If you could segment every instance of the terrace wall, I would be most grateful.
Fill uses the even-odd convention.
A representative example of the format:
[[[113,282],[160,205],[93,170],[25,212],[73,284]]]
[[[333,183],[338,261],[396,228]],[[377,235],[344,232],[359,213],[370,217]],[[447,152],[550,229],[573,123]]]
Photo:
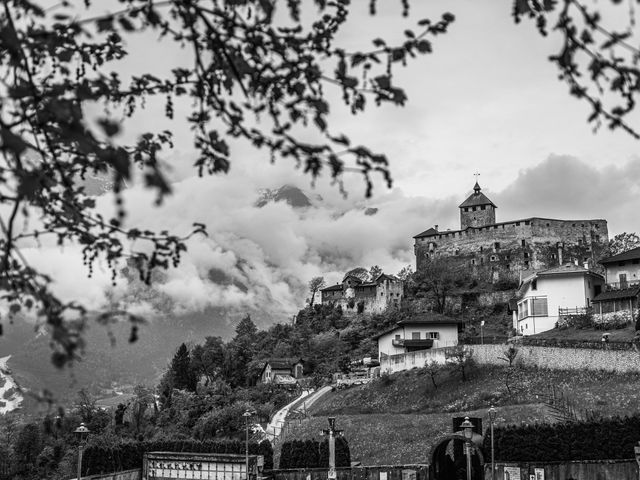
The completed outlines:
[[[565,480],[569,479],[592,480],[638,480],[638,466],[635,460],[604,460],[598,461],[551,462],[547,463],[543,462],[500,463],[496,461],[496,479],[504,479],[505,466],[510,470],[515,468],[520,470],[520,479],[527,480],[535,474],[535,468],[544,470],[544,480]],[[491,471],[490,464],[485,464],[485,480],[491,479]]]
[[[534,346],[518,346],[519,352],[516,362],[521,362],[527,366],[535,366],[539,368],[566,370],[604,370],[619,373],[640,371],[640,354],[634,350],[612,350],[577,348],[543,347]],[[380,359],[381,372],[391,373],[423,367],[427,361],[435,361],[439,363],[445,363],[445,353],[449,348],[441,348],[387,356]],[[495,344],[491,345],[467,345],[463,348],[473,349],[473,357],[478,364],[489,365],[505,365],[504,361],[499,358],[504,356],[504,351],[509,347],[505,344]]]

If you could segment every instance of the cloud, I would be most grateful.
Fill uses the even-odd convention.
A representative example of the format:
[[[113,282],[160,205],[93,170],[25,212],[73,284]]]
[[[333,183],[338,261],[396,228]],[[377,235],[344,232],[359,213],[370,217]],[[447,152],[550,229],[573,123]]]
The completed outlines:
[[[367,200],[356,193],[344,198],[329,180],[320,180],[312,190],[307,179],[285,162],[260,169],[251,168],[241,161],[229,175],[206,178],[186,177],[172,184],[174,191],[161,208],[154,207],[154,195],[135,185],[126,191],[127,225],[159,231],[167,229],[176,234],[187,234],[195,221],[205,223],[210,235],[192,238],[178,268],[168,270],[151,290],[119,279],[116,288],[110,286],[110,274],[104,266],[98,264],[92,279],[87,279],[79,248],[67,245],[62,250],[53,243],[25,249],[28,259],[54,277],[56,291],[66,299],[77,299],[91,308],[99,308],[109,301],[122,301],[138,312],[147,313],[153,310],[181,314],[219,309],[235,316],[245,311],[260,312],[268,319],[282,321],[300,309],[308,296],[307,283],[314,276],[323,275],[329,284],[340,281],[344,272],[356,266],[369,267],[376,264],[392,274],[414,261],[412,236],[436,224],[442,230],[459,228],[458,205],[470,192],[452,191],[448,197],[408,196],[401,189],[379,190],[373,199]],[[535,167],[522,170],[512,183],[499,192],[483,189],[499,207],[499,221],[538,215],[563,218],[607,218],[612,232],[640,230],[633,222],[636,218],[640,168],[638,160],[596,169],[574,157],[553,155]],[[299,185],[314,205],[307,208],[293,208],[285,202],[271,202],[260,208],[254,205],[261,188],[276,188],[286,183]],[[98,210],[105,216],[113,212],[113,199],[109,194],[98,198]],[[362,186],[359,176],[346,178],[347,190],[357,193]]]
[[[551,155],[543,162],[536,166],[521,171],[515,181],[502,191],[496,194],[490,194],[490,198],[499,206],[500,219],[505,220],[533,216],[573,219],[590,219],[600,218],[608,220],[610,235],[624,231],[640,231],[637,214],[640,191],[640,159],[636,158],[617,165],[604,165],[600,168],[596,168],[577,158],[567,155]]]

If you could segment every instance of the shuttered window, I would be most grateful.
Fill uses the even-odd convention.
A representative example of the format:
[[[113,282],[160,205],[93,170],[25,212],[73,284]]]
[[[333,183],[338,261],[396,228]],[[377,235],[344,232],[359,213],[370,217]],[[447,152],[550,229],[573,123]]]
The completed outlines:
[[[548,306],[546,297],[532,298],[532,316],[548,316]]]

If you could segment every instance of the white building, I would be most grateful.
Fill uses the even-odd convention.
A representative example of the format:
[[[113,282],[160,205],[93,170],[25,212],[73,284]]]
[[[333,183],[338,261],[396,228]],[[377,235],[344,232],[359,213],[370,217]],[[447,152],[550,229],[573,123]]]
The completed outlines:
[[[584,314],[591,306],[591,302],[602,290],[604,283],[604,277],[586,268],[573,264],[566,264],[559,267],[528,273],[521,281],[518,293],[517,309],[513,314],[513,326],[519,335],[531,335],[543,332],[555,328],[560,315]]]
[[[414,318],[400,321],[392,328],[376,336],[378,343],[379,359],[384,356],[400,354],[421,350],[454,346],[458,344],[458,334],[463,325],[460,321],[435,313],[430,312]]]

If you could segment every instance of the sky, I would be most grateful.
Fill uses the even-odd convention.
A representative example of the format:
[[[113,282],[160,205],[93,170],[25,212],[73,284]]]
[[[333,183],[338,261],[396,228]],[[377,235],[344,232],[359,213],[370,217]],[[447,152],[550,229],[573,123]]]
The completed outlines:
[[[162,119],[160,106],[152,104],[126,125],[122,140],[134,139],[141,129],[173,129],[176,147],[164,157],[172,172],[174,193],[159,210],[153,203],[153,196],[134,185],[126,193],[129,226],[138,225],[184,233],[195,220],[207,224],[210,237],[194,239],[179,269],[168,272],[166,281],[155,287],[158,293],[170,297],[177,312],[201,311],[209,306],[222,306],[232,312],[264,308],[283,318],[303,307],[309,278],[320,275],[333,284],[350,268],[377,264],[392,274],[413,263],[412,236],[437,223],[441,229],[458,228],[458,205],[471,192],[477,171],[483,191],[498,205],[497,221],[534,216],[578,219],[607,218],[610,234],[640,230],[637,213],[640,196],[640,160],[638,142],[623,132],[601,129],[595,134],[587,123],[588,106],[571,97],[547,57],[558,50],[558,36],[541,37],[530,20],[516,25],[511,17],[511,2],[487,0],[434,0],[427,2],[412,1],[409,20],[402,17],[400,2],[379,1],[377,16],[368,15],[368,2],[353,1],[351,18],[339,41],[347,47],[368,49],[371,39],[402,40],[402,32],[423,17],[439,18],[447,10],[457,16],[448,33],[433,39],[433,54],[417,58],[395,72],[398,83],[404,87],[410,101],[404,108],[388,105],[354,116],[340,102],[340,91],[331,92],[330,131],[345,133],[354,140],[389,156],[394,183],[391,190],[378,180],[371,199],[364,198],[364,183],[355,175],[346,176],[347,198],[325,177],[314,184],[287,159],[270,164],[268,154],[234,142],[229,174],[200,180],[192,167],[194,152],[190,135],[183,120],[190,106],[178,103],[174,121]],[[126,299],[127,282],[109,288],[109,275],[103,267],[88,281],[78,248],[46,245],[24,249],[30,259],[57,279],[54,286],[63,297],[77,298],[98,309],[105,301],[107,293]],[[127,39],[130,55],[119,67],[123,74],[146,71],[162,73],[169,67],[185,66],[189,57],[180,49],[163,44],[151,33]],[[269,204],[260,209],[253,206],[261,189],[275,189],[286,184],[298,186],[312,199],[312,208],[295,209],[284,203]],[[603,14],[615,24],[622,17],[611,2],[600,2]],[[98,210],[111,213],[114,201],[109,195],[99,198]],[[226,282],[212,282],[208,273],[213,269],[224,272]],[[154,310],[148,302],[140,301],[130,306],[144,313]],[[110,2],[100,3],[94,10],[107,12]],[[378,208],[376,215],[365,215],[366,207]],[[305,10],[305,19],[312,19],[315,11]]]

